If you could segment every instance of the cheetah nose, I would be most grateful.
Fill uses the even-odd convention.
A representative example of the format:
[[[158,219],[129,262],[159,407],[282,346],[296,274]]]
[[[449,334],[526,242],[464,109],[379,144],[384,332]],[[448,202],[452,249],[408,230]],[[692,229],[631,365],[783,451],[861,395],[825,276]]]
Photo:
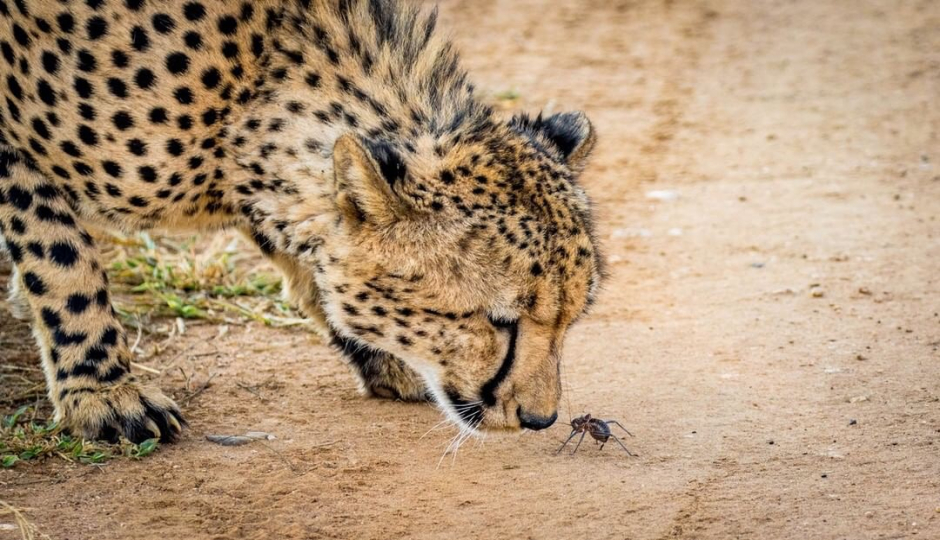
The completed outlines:
[[[517,411],[517,414],[520,420],[520,424],[522,428],[528,429],[536,431],[545,429],[553,425],[557,418],[557,411],[553,413],[550,417],[542,417],[525,413],[520,406]]]

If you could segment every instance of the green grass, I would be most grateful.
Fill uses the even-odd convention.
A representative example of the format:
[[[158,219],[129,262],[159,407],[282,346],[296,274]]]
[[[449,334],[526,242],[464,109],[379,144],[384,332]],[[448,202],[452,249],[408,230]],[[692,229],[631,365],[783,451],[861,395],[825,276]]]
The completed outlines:
[[[258,264],[256,251],[243,249],[238,239],[223,235],[219,240],[206,246],[197,243],[195,238],[178,241],[167,239],[156,242],[146,232],[133,237],[117,237],[113,239],[112,262],[107,272],[117,293],[116,308],[129,326],[137,327],[141,318],[175,317],[237,324],[255,320],[269,326],[291,326],[305,324],[304,319],[279,298],[282,280],[273,268]]]
[[[72,462],[91,464],[99,464],[117,457],[141,459],[155,452],[159,444],[156,439],[148,439],[136,445],[123,439],[115,444],[86,440],[65,434],[56,423],[38,423],[30,418],[31,406],[23,406],[11,415],[5,416],[0,424],[0,468],[11,468],[22,462],[38,461],[48,457],[56,457]]]
[[[501,92],[496,93],[494,96],[496,100],[501,101],[515,101],[519,99],[521,95],[517,90],[513,89],[509,89]]]

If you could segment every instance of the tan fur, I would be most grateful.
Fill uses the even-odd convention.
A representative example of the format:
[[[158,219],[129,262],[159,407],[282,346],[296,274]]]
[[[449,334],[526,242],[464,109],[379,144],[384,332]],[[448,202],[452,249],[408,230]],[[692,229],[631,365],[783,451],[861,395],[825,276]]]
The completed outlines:
[[[130,373],[125,333],[111,311],[101,264],[83,224],[92,223],[129,230],[152,228],[201,230],[232,225],[247,233],[284,273],[288,294],[354,367],[367,394],[410,400],[433,398],[452,416],[472,428],[544,427],[553,418],[559,394],[558,366],[564,333],[595,295],[600,273],[586,195],[576,182],[597,137],[582,113],[502,121],[475,94],[451,44],[434,33],[436,16],[394,0],[232,1],[212,0],[130,0],[112,3],[5,2],[0,8],[0,228],[24,283],[53,403],[66,426],[85,435],[176,438],[182,421],[176,406],[157,390],[139,385]]]

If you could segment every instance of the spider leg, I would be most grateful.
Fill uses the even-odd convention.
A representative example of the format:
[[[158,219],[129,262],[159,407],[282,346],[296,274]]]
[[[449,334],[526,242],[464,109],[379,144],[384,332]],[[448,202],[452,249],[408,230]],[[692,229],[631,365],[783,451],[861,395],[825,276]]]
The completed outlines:
[[[600,450],[602,450],[605,444],[606,444],[606,440],[605,442],[601,443],[599,449]]]
[[[618,437],[612,434],[610,436],[624,449],[629,456],[636,457],[636,454],[634,454],[622,443]]]
[[[586,432],[582,432],[581,438],[580,438],[578,443],[575,448],[572,454],[576,453],[581,443],[582,443],[587,432],[585,431]]]
[[[608,420],[606,421],[605,421],[608,425],[613,424],[619,427],[625,432],[633,438],[633,434],[621,425],[618,421],[614,420]]]
[[[562,451],[562,450],[568,443],[577,433],[577,431],[576,430],[572,430],[570,435],[569,436],[560,448],[556,451],[556,455]]]

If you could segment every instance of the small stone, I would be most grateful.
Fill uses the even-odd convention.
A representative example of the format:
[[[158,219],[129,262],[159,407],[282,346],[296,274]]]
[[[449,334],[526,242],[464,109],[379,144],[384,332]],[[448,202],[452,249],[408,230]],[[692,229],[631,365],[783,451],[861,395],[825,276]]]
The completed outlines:
[[[865,287],[860,287],[858,290],[859,293],[863,295],[872,295],[872,291],[869,288]]]
[[[828,478],[828,475],[824,473],[824,474],[821,475],[821,478],[826,479],[824,478]]]
[[[851,419],[848,425],[851,426],[857,425],[857,420],[855,419]]]
[[[870,511],[866,511],[864,515],[866,518],[870,518],[874,517],[874,512]]]
[[[774,440],[769,440],[768,443],[769,445],[773,445],[775,444]]]
[[[679,198],[678,192],[671,190],[653,190],[646,193],[646,198],[659,201],[673,201]]]

